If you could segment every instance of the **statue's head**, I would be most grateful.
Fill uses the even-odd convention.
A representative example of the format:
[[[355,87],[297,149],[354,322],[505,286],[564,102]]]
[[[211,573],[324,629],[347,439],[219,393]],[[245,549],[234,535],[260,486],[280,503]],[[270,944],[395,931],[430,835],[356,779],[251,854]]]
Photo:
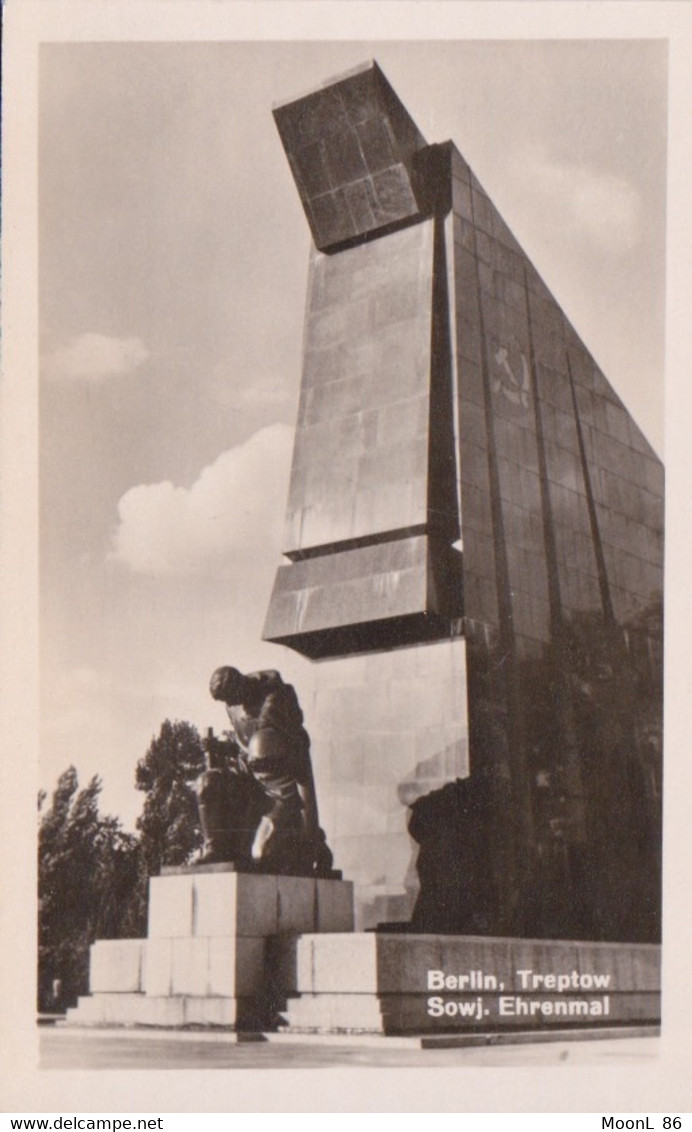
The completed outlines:
[[[210,694],[216,700],[222,701],[228,704],[236,704],[241,702],[244,679],[243,675],[235,668],[228,666],[223,666],[216,669],[212,675],[210,682]]]

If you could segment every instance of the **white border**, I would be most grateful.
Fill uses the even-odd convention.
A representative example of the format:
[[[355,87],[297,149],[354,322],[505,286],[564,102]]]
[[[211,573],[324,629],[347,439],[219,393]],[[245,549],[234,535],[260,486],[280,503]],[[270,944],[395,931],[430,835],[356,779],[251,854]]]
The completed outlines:
[[[692,159],[690,76],[692,12],[684,3],[570,2],[418,0],[270,2],[237,0],[93,0],[89,2],[9,0],[5,7],[3,319],[4,326],[0,495],[3,646],[0,655],[1,721],[5,770],[2,797],[3,869],[9,891],[2,920],[3,945],[0,986],[5,1107],[16,1112],[499,1112],[683,1112],[691,1107],[692,1083],[689,1059],[692,978],[686,970],[690,891],[689,806],[692,773],[688,747],[691,690],[687,564],[691,543],[687,484],[692,483],[690,425],[692,421],[690,296]],[[175,1073],[61,1072],[38,1071],[33,1009],[35,853],[33,822],[37,757],[37,374],[36,94],[38,45],[41,41],[271,39],[548,39],[601,38],[668,38],[670,75],[666,432],[667,500],[664,1028],[659,1060],[569,1067],[468,1069],[460,1058],[459,1070],[188,1071]]]

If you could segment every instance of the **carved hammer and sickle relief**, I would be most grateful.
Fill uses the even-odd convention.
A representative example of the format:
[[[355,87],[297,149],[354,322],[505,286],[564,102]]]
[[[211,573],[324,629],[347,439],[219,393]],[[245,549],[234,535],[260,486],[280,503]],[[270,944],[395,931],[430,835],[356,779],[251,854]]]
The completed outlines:
[[[529,388],[530,384],[528,364],[523,353],[520,354],[522,366],[521,378],[517,378],[509,362],[509,350],[505,347],[499,347],[494,356],[499,372],[493,379],[493,392],[502,392],[509,401],[524,408],[528,408],[529,400]]]

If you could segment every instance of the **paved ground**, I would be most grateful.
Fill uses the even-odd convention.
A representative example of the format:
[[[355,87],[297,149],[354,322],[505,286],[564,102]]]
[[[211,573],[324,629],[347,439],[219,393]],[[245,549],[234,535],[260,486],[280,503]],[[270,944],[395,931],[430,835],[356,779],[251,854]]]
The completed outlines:
[[[434,1048],[422,1049],[411,1043],[393,1039],[322,1039],[318,1037],[300,1040],[236,1041],[234,1036],[208,1033],[145,1031],[134,1032],[67,1029],[56,1027],[42,1027],[40,1035],[40,1068],[96,1070],[108,1069],[275,1068],[344,1067],[370,1066],[379,1067],[450,1067],[464,1065],[508,1066],[649,1064],[658,1057],[659,1042],[655,1036],[488,1045],[449,1049]]]

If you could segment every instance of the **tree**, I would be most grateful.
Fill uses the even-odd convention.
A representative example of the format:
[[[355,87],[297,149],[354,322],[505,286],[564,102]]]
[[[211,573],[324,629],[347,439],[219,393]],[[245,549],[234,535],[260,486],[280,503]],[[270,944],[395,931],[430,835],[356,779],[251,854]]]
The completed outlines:
[[[146,794],[143,810],[136,824],[140,833],[141,867],[145,877],[159,874],[162,865],[179,865],[187,863],[202,843],[202,838],[193,783],[204,767],[204,752],[200,735],[195,727],[184,721],[171,722],[167,718],[161,726],[158,737],[153,738],[146,754],[137,764],[135,782],[136,788]]]
[[[88,988],[88,946],[98,938],[116,938],[137,933],[141,927],[141,912],[136,894],[139,848],[136,837],[123,831],[117,818],[99,815],[98,804],[102,783],[96,776],[80,791],[76,769],[70,766],[60,777],[49,807],[44,811],[46,796],[42,793],[39,800],[39,1008],[46,1009],[69,1005]]]
[[[102,784],[96,776],[80,791],[76,769],[70,766],[60,777],[48,807],[46,793],[39,793],[39,1009],[57,1009],[71,1004],[88,989],[89,946],[97,939],[140,937],[146,934],[148,877],[159,873],[162,865],[185,864],[202,842],[193,782],[204,767],[204,753],[199,733],[190,723],[165,721],[136,768],[136,787],[146,794],[142,813],[137,820],[138,836],[125,832],[116,817],[100,815],[98,805]]]

